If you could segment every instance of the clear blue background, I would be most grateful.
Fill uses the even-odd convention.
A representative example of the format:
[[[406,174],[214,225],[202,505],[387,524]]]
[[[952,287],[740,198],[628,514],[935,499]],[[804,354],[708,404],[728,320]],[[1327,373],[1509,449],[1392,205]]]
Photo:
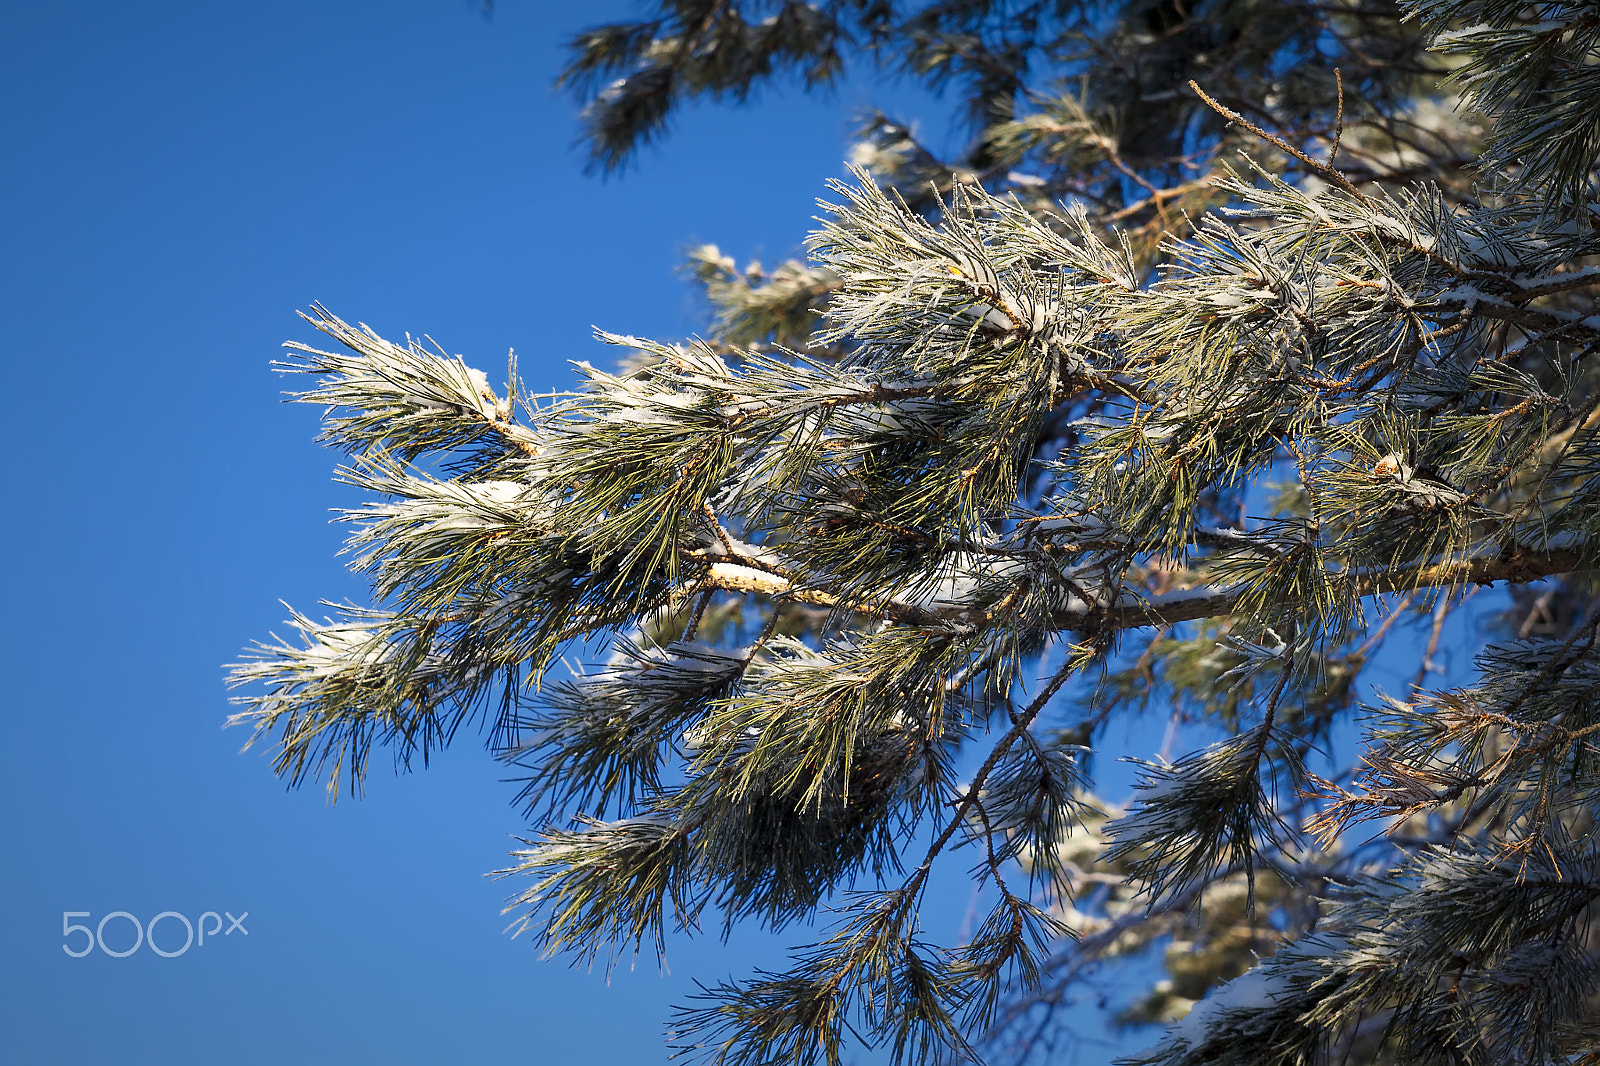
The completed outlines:
[[[380,763],[364,800],[328,807],[318,788],[288,794],[239,731],[224,732],[223,665],[285,617],[278,598],[314,612],[318,599],[366,598],[336,557],[344,532],[325,519],[353,497],[329,479],[337,457],[314,444],[317,411],[283,404],[268,365],[284,338],[317,339],[292,313],[316,300],[389,336],[426,333],[496,378],[512,345],[532,387],[563,385],[569,359],[611,360],[590,328],[677,339],[703,325],[703,310],[676,272],[687,244],[714,241],[743,259],[792,255],[846,149],[849,113],[870,100],[929,120],[934,141],[950,139],[943,106],[868,77],[827,98],[772,92],[757,107],[695,109],[622,181],[584,176],[572,102],[549,89],[570,33],[628,10],[618,1],[580,6],[501,0],[492,22],[465,0],[278,0],[272,4],[12,0],[0,8],[0,228],[7,470],[0,739],[0,1059],[18,1063],[663,1062],[662,1023],[692,984],[782,962],[777,942],[754,934],[672,943],[667,977],[648,959],[611,977],[538,961],[527,941],[508,939],[500,907],[512,886],[482,876],[502,866],[520,825],[502,769],[468,738],[422,773],[396,778]],[[64,955],[61,913],[248,911],[247,929],[174,958]],[[959,927],[969,904],[960,862],[923,917],[935,934]],[[1061,1061],[1109,1061],[1109,1045],[1094,1042]],[[124,945],[132,929],[113,921],[107,938]],[[161,943],[175,948],[180,927],[167,922]]]

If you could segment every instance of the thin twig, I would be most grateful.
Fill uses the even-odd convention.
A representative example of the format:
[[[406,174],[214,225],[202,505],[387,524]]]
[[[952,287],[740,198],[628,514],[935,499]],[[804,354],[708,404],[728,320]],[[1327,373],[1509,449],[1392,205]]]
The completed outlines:
[[[686,642],[693,641],[709,604],[715,595],[717,590],[713,588],[707,588],[700,594],[698,601],[690,619],[683,633],[682,640]]]
[[[1432,618],[1432,625],[1429,643],[1419,666],[1417,674],[1411,685],[1413,692],[1419,692],[1424,689],[1427,676],[1434,668],[1433,658],[1438,649],[1444,624],[1448,616],[1453,590],[1447,588],[1436,605]]]
[[[1337,107],[1335,133],[1326,164],[1327,168],[1332,168],[1339,149],[1342,136],[1344,113],[1344,95],[1341,72],[1337,66],[1334,70],[1337,92]]]
[[[908,901],[917,896],[926,879],[934,861],[964,821],[968,812],[977,801],[987,778],[1016,741],[1029,727],[1066,681],[1083,663],[1069,652],[1068,659],[1017,719],[1014,725],[996,745],[972,779],[968,788],[955,803],[956,810],[939,836],[930,846],[922,862],[901,890]]]
[[[1281,138],[1268,132],[1211,97],[1195,81],[1189,80],[1189,86],[1206,104],[1231,121],[1237,123],[1259,137],[1273,144],[1340,187],[1364,204],[1370,204],[1369,198],[1344,176],[1329,165],[1319,162]]]

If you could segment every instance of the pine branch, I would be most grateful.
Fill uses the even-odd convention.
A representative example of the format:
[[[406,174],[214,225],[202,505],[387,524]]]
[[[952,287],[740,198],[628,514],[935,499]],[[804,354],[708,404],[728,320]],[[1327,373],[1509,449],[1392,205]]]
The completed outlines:
[[[1358,595],[1367,596],[1425,588],[1504,583],[1521,584],[1589,569],[1591,564],[1576,552],[1564,549],[1547,550],[1515,549],[1509,552],[1452,563],[1420,564],[1359,572],[1354,582]],[[910,626],[973,625],[983,621],[983,612],[960,606],[929,608],[889,600],[875,602],[855,599],[800,584],[781,570],[718,562],[711,565],[701,579],[703,587],[732,592],[765,594],[818,606],[848,608]],[[1234,614],[1247,590],[1236,587],[1195,589],[1144,598],[1124,592],[1123,601],[1108,607],[1083,602],[1079,608],[1051,619],[1054,631],[1092,633],[1162,626]]]

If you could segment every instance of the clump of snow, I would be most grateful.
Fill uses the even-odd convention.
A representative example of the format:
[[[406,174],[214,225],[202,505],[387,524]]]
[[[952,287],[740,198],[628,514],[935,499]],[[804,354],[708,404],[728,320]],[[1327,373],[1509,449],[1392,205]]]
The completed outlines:
[[[1191,1048],[1204,1044],[1216,1030],[1230,1021],[1229,1015],[1269,1010],[1288,991],[1287,983],[1280,967],[1258,966],[1215,989],[1195,1005],[1183,1019],[1169,1028],[1163,1040],[1145,1054],[1150,1055],[1172,1050],[1174,1045],[1180,1042]]]

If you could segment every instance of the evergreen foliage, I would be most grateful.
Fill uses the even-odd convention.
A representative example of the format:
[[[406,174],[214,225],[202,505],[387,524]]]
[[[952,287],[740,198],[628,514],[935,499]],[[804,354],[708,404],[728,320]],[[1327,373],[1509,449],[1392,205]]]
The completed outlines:
[[[807,261],[766,271],[699,248],[690,264],[715,308],[712,339],[684,345],[604,335],[621,353],[615,374],[585,366],[570,392],[529,394],[511,366],[502,389],[457,357],[390,342],[317,308],[308,319],[338,350],[290,344],[350,481],[375,499],[352,513],[351,564],[372,579],[376,606],[291,622],[302,639],[264,644],[234,670],[245,722],[291,781],[358,789],[375,747],[422,759],[471,721],[521,774],[532,833],[506,874],[525,877],[512,909],[548,950],[611,963],[711,919],[784,928],[820,920],[783,968],[705,987],[672,1021],[673,1046],[713,1063],[840,1063],[863,1041],[907,1062],[1048,1056],[1061,1037],[1059,1009],[1092,984],[1095,964],[1164,947],[1169,977],[1125,1009],[1126,1025],[1181,1019],[1130,1064],[1600,1063],[1600,863],[1600,605],[1590,577],[1600,555],[1600,188],[1600,7],[1482,0],[1207,2],[660,0],[649,17],[581,36],[565,80],[593,97],[585,117],[598,166],[621,166],[689,97],[746,96],[776,78],[828,85],[855,52],[963,95],[975,137],[965,158],[943,162],[890,117],[868,116],[850,181],[834,183]],[[1109,723],[1159,705],[1197,751],[1149,762],[1126,810],[1093,791]],[[964,943],[933,943],[918,918],[933,868],[966,857],[988,909]],[[1433,658],[1482,587],[1512,590],[1467,685],[1436,687]],[[1396,638],[1427,647],[1411,685],[1385,695],[1360,677]],[[573,653],[605,661],[568,681],[546,671]]]

